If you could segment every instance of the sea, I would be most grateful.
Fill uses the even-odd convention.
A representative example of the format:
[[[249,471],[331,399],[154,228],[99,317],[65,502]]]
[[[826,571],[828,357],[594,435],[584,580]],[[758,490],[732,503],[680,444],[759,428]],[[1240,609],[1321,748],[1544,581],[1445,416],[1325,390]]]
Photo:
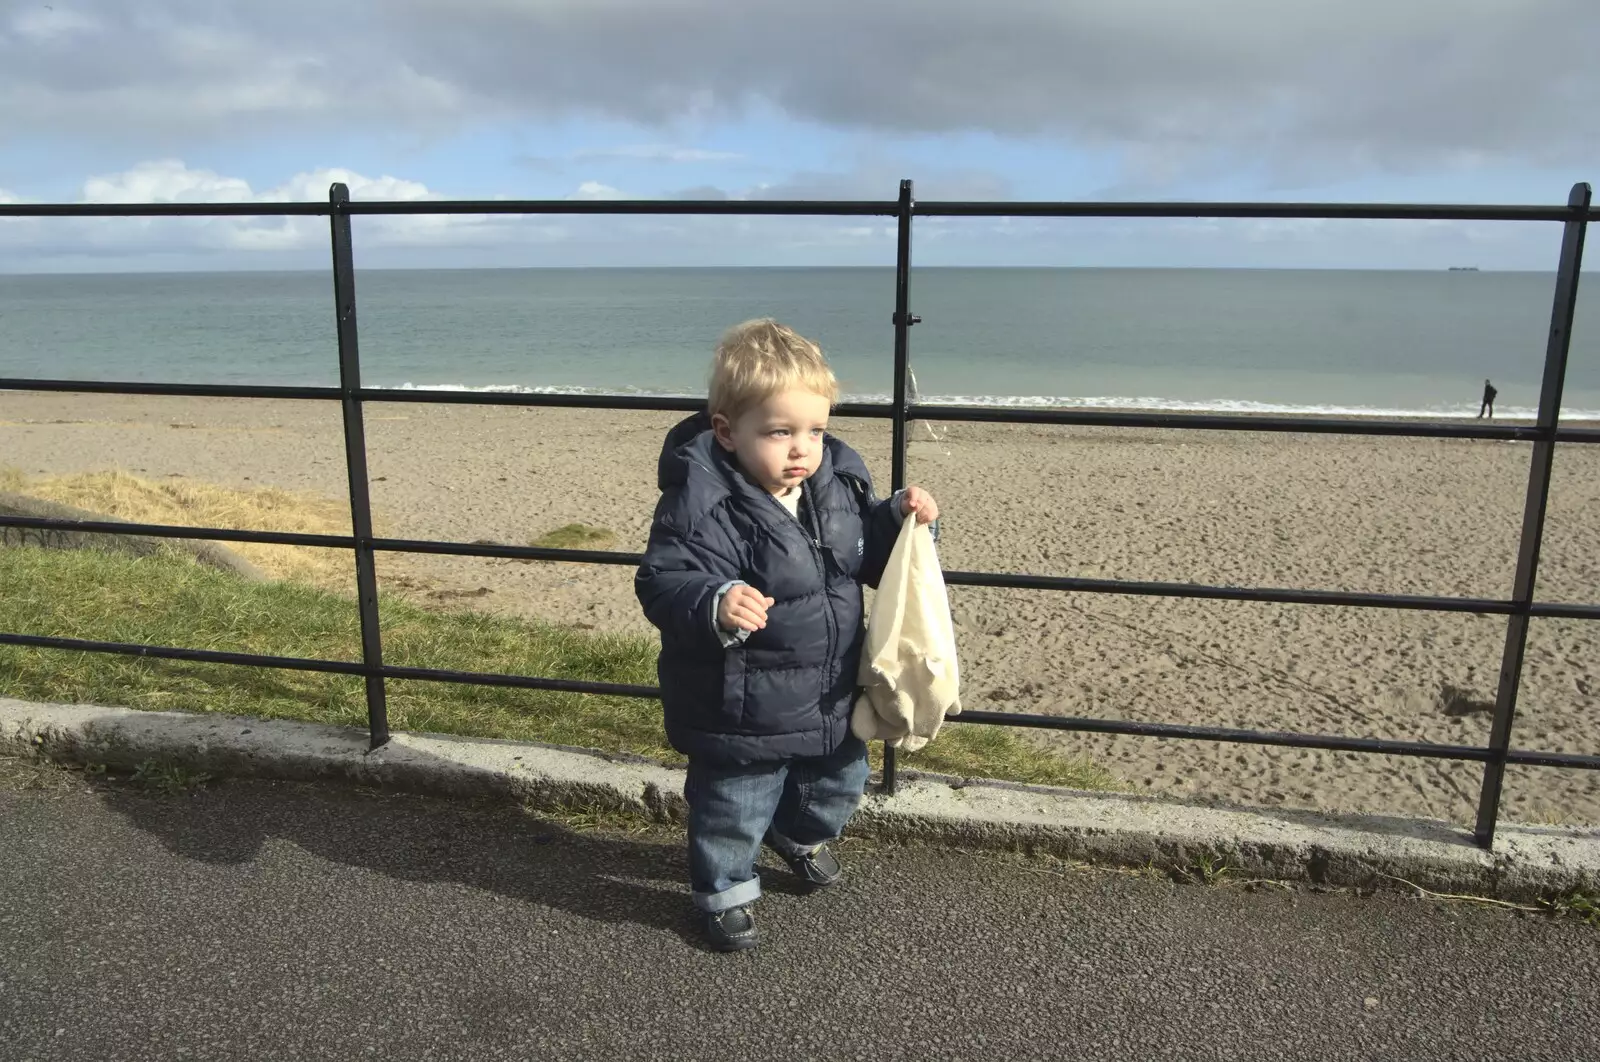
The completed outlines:
[[[927,402],[1016,406],[1445,417],[1476,417],[1486,378],[1499,390],[1496,417],[1529,418],[1537,405],[1554,295],[1554,275],[1534,272],[1012,268],[918,268],[911,273],[911,362],[920,396]],[[655,269],[359,270],[356,313],[365,386],[678,396],[703,394],[711,347],[725,327],[752,317],[775,316],[823,345],[850,400],[883,400],[892,390],[894,271],[876,268],[674,268]],[[0,275],[0,378],[327,386],[339,382],[332,285],[327,272],[222,272],[169,274]],[[1584,298],[1582,284],[1562,408],[1568,417],[1600,420],[1600,295]]]

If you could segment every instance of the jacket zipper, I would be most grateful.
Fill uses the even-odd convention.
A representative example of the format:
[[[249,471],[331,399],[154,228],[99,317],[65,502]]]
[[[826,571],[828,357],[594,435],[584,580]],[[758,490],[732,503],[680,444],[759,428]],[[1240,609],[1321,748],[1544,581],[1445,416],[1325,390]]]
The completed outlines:
[[[822,582],[824,615],[827,640],[827,658],[824,668],[819,703],[820,710],[834,678],[832,670],[835,665],[836,645],[838,638],[831,602],[828,595],[828,579],[820,532],[820,519],[814,500],[806,484],[801,484],[802,500],[811,517],[815,536],[772,494],[767,495],[773,505],[783,512],[784,519],[793,523],[807,542]]]
[[[812,492],[802,483],[802,500],[806,505],[811,518],[811,532],[807,533],[803,525],[801,531],[805,533],[812,550],[822,583],[824,599],[824,617],[827,636],[827,659],[821,693],[824,702],[835,678],[831,672],[835,665],[837,634],[829,592],[829,584],[821,536],[820,518]],[[819,708],[825,707],[819,702]]]

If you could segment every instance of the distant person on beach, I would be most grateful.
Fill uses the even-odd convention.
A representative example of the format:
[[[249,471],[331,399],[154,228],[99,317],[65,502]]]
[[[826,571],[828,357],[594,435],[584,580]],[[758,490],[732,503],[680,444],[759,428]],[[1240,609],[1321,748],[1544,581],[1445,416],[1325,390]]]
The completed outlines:
[[[927,525],[939,515],[934,498],[916,486],[879,501],[861,456],[825,430],[839,387],[818,345],[775,321],[764,319],[739,324],[724,335],[715,350],[707,409],[670,430],[658,462],[660,497],[634,588],[647,617],[662,633],[658,669],[668,740],[688,761],[685,789],[690,884],[706,943],[718,952],[749,949],[758,941],[751,905],[762,893],[754,863],[765,843],[809,889],[836,884],[843,869],[828,848],[858,807],[869,773],[865,743],[851,733],[850,722],[864,629],[862,584],[877,585],[905,516]]]
[[[1483,417],[1486,413],[1492,420],[1494,416],[1494,395],[1498,395],[1498,390],[1494,390],[1494,385],[1487,381],[1483,381],[1483,405],[1478,407],[1478,416]]]
[[[1492,419],[1494,402],[1498,392],[1492,385],[1490,380],[1486,379],[1478,418],[1482,418],[1486,415]]]

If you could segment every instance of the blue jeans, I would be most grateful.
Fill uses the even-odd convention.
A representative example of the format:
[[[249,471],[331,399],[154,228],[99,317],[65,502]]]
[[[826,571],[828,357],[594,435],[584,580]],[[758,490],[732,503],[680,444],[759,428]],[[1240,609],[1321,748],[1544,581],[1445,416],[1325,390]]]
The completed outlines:
[[[869,773],[865,743],[851,734],[836,752],[828,756],[735,766],[711,765],[690,760],[683,792],[689,811],[687,835],[690,874],[694,905],[703,911],[716,912],[746,905],[760,897],[760,882],[753,866],[770,827],[772,845],[782,853],[798,855],[837,838],[859,804]]]

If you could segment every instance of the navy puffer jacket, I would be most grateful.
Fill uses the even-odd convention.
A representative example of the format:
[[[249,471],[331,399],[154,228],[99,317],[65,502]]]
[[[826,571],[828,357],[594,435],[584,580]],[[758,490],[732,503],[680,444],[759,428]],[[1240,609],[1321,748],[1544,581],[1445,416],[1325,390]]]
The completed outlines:
[[[658,666],[668,739],[681,754],[708,762],[737,764],[830,754],[846,739],[864,630],[862,584],[877,585],[900,525],[891,500],[874,499],[869,474],[859,454],[838,439],[826,435],[820,469],[803,484],[799,522],[776,499],[744,476],[732,456],[716,442],[708,415],[698,414],[670,431],[659,462],[660,497],[643,563],[636,574],[635,589],[647,617],[662,633]],[[713,616],[719,589],[740,580],[774,599],[765,628],[726,648]]]

